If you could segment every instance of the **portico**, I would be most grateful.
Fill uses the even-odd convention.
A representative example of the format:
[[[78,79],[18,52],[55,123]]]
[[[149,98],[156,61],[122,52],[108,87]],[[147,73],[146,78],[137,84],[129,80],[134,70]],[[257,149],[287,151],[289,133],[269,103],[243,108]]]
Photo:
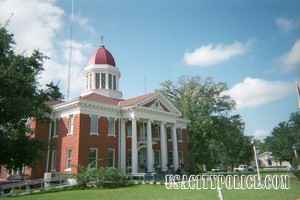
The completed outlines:
[[[121,121],[121,171],[126,172],[126,151],[126,140],[128,137],[128,133],[126,137],[126,127],[130,129],[131,135],[131,144],[130,142],[131,150],[131,173],[138,173],[140,168],[139,164],[143,165],[145,172],[155,172],[154,163],[155,156],[154,155],[154,145],[159,146],[160,163],[160,168],[162,172],[168,172],[168,164],[172,166],[175,172],[179,167],[178,151],[177,130],[179,128],[186,128],[187,120],[179,118],[179,114],[177,113],[166,112],[159,109],[153,109],[136,106],[138,107],[124,108],[123,117]],[[168,142],[172,142],[172,163],[168,163]],[[139,162],[139,150],[142,145],[145,150],[146,147],[146,155],[142,155],[143,162]],[[171,129],[171,138],[168,138],[167,133],[167,128]],[[144,163],[145,158],[146,158],[146,162]]]

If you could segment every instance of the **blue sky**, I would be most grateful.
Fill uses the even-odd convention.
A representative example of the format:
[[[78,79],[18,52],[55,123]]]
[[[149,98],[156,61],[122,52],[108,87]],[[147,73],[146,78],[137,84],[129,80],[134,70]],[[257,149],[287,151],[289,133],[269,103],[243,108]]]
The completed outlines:
[[[240,114],[246,123],[246,134],[253,134],[258,138],[264,138],[280,122],[288,119],[291,112],[297,111],[297,99],[294,79],[299,78],[300,58],[300,1],[191,1],[174,1],[165,0],[139,1],[135,0],[119,1],[104,0],[98,1],[74,0],[74,42],[71,90],[71,97],[79,96],[83,88],[83,78],[82,73],[90,55],[97,49],[100,43],[100,34],[105,36],[104,42],[107,48],[114,56],[116,63],[122,74],[120,86],[124,98],[129,98],[145,94],[144,77],[146,76],[147,93],[159,88],[159,83],[169,79],[175,81],[181,75],[197,75],[203,77],[211,76],[216,81],[227,82],[229,89],[228,93],[239,103],[237,109],[234,113]],[[68,54],[70,27],[71,1],[47,1],[33,0],[27,1],[13,0],[7,1],[0,1],[0,22],[3,23],[14,12],[8,29],[14,33],[17,44],[16,50],[21,53],[26,49],[28,54],[36,47],[52,58],[44,64],[46,70],[41,76],[41,84],[47,83],[52,80],[56,82],[60,81],[61,90],[66,93]]]

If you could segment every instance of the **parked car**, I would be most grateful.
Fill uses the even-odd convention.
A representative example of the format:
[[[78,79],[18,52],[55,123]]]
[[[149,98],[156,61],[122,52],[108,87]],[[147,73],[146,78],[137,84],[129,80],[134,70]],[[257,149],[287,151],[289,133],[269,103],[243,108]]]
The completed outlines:
[[[29,175],[28,174],[24,174],[18,175],[20,174],[16,174],[14,175],[10,175],[7,179],[6,181],[1,181],[0,184],[0,194],[2,190],[2,188],[5,186],[9,186],[7,185],[17,183],[21,183],[23,182],[28,184],[30,188],[37,188],[41,187],[41,184],[39,180],[38,182],[38,179],[33,178]],[[11,191],[11,188],[6,188],[2,191],[5,193],[7,193]],[[22,186],[21,189],[25,189],[25,186]]]
[[[238,172],[249,171],[253,171],[256,169],[254,167],[245,165],[240,165],[238,168],[234,168],[233,172],[234,171]]]
[[[213,172],[227,172],[227,170],[223,168],[216,168],[211,170]]]
[[[256,168],[252,166],[248,166],[248,171],[255,171],[256,169]]]

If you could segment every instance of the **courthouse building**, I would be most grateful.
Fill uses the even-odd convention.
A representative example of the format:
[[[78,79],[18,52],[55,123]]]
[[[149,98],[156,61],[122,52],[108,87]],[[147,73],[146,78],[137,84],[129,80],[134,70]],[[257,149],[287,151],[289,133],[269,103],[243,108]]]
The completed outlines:
[[[121,74],[111,53],[101,44],[99,49],[94,52],[84,70],[84,90],[79,97],[66,101],[55,101],[49,102],[52,109],[51,117],[53,120],[50,126],[34,120],[29,120],[28,125],[35,130],[34,137],[42,139],[50,143],[50,149],[45,153],[45,157],[35,169],[28,168],[24,171],[35,177],[42,177],[45,172],[77,173],[77,169],[74,165],[82,165],[87,166],[91,161],[100,160],[95,166],[115,167],[126,173],[151,172],[164,172],[177,169],[188,170],[187,120],[182,118],[181,112],[160,92],[151,93],[126,100],[122,99],[122,93],[119,89],[119,81]],[[2,168],[2,179],[11,173]]]

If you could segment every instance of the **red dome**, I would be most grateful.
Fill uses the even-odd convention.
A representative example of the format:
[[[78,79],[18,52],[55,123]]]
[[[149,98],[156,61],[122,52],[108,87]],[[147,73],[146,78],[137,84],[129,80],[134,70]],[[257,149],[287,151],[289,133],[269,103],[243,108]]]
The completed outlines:
[[[93,53],[89,60],[88,65],[97,64],[108,64],[114,66],[115,66],[115,62],[113,57],[111,53],[103,47],[101,47]]]

